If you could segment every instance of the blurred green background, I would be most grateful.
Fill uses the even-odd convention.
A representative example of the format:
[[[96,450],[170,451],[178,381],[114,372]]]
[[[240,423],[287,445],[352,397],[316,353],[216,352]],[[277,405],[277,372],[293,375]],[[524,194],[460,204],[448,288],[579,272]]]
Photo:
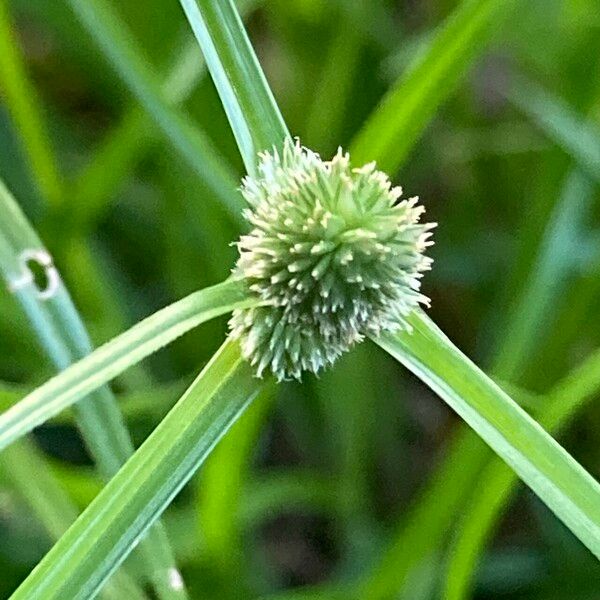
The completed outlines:
[[[600,344],[600,235],[597,184],[600,179],[600,5],[597,0],[518,0],[394,177],[408,195],[420,195],[430,220],[437,221],[434,270],[424,280],[424,290],[432,299],[431,315],[457,345],[533,407],[542,405],[547,392]],[[321,598],[352,597],[413,600],[441,598],[455,531],[473,488],[466,489],[434,552],[402,578],[393,566],[411,553],[411,546],[394,556],[393,548],[424,503],[423,491],[448,455],[460,423],[436,397],[372,344],[363,344],[320,378],[280,386],[253,407],[168,510],[164,519],[192,598]],[[62,180],[58,194],[48,178],[42,187],[31,166],[19,111],[6,87],[6,70],[0,85],[0,173],[49,248],[96,343],[101,343],[172,300],[226,278],[234,262],[238,225],[209,199],[210,191],[143,109],[64,0],[2,0],[1,53],[13,37],[32,87],[22,90],[41,112]],[[329,157],[339,145],[345,148],[383,95],[420,54],[458,3],[453,0],[265,0],[245,3],[249,33],[289,127],[308,146]],[[530,492],[521,487],[497,525],[477,569],[473,598],[595,600],[600,598],[600,569],[594,559]],[[201,59],[177,0],[110,1],[160,81],[178,64],[180,78],[167,86],[165,94],[188,95],[180,108],[188,123],[203,130],[240,178],[244,169],[211,79],[198,71]],[[118,380],[114,386],[137,444],[144,439],[223,340],[227,322],[222,318],[201,327]],[[51,540],[32,514],[0,456],[0,597],[6,598],[48,549]],[[16,303],[7,292],[0,294],[0,402],[4,408],[53,374]],[[34,437],[55,475],[80,507],[85,506],[101,486],[69,414],[36,430]],[[600,409],[590,401],[561,434],[562,443],[593,475],[600,475]],[[371,591],[383,580],[384,595]]]

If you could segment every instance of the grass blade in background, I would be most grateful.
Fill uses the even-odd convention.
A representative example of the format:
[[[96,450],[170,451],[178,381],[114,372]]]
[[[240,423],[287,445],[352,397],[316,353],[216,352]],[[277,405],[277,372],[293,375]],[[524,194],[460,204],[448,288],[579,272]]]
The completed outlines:
[[[236,179],[208,138],[201,130],[193,126],[175,109],[170,106],[164,96],[159,83],[152,71],[136,47],[131,36],[111,6],[104,0],[69,0],[72,9],[83,25],[112,63],[121,77],[133,93],[159,126],[167,139],[185,159],[235,221],[239,223],[241,218],[242,200],[236,190],[237,184]]]
[[[13,441],[107,383],[130,366],[137,363],[208,319],[229,312],[234,308],[251,306],[257,304],[256,300],[248,297],[243,281],[229,280],[223,283],[195,293],[159,311],[97,349],[74,365],[67,368],[44,385],[40,387],[0,416],[0,449],[5,447]]]
[[[379,401],[393,393],[392,386],[382,383],[388,372],[379,364],[381,356],[377,349],[370,344],[361,344],[339,360],[333,368],[324,373],[314,385],[324,424],[325,437],[331,442],[327,445],[328,467],[337,473],[335,501],[336,505],[336,516],[340,521],[339,529],[340,545],[340,570],[349,572],[362,571],[364,562],[369,558],[377,542],[369,532],[372,524],[370,520],[372,499],[370,493],[372,483],[369,465],[378,452],[373,443],[374,433],[381,424],[377,420]]]
[[[334,34],[324,61],[312,105],[307,116],[305,143],[322,152],[334,150],[342,128],[344,116],[348,108],[348,99],[360,59],[364,36],[357,26],[371,7],[365,0],[359,0],[337,9],[342,12],[340,27]]]
[[[150,119],[144,109],[136,104],[127,111],[119,123],[109,133],[95,152],[92,159],[80,172],[73,183],[71,192],[64,213],[70,208],[69,220],[78,233],[88,231],[92,225],[106,209],[109,200],[113,197],[127,175],[147,150],[155,138]],[[195,41],[186,46],[165,78],[161,88],[165,101],[169,104],[178,105],[191,93],[205,69]]]
[[[51,257],[2,182],[0,180],[0,202],[3,218],[0,222],[0,273],[29,318],[33,331],[50,359],[58,369],[63,369],[92,350],[91,342]],[[109,479],[133,452],[133,445],[122,419],[116,400],[108,388],[103,388],[91,395],[77,407],[77,421],[87,446],[104,478]],[[159,524],[140,548],[140,553],[145,559],[149,578],[153,583],[160,598],[167,600],[187,597],[184,588],[174,589],[171,583],[170,574],[175,568],[169,546],[163,529]],[[41,282],[37,282],[28,260],[44,271]]]
[[[0,472],[29,506],[33,514],[44,528],[51,539],[56,540],[64,533],[76,518],[78,513],[70,498],[52,475],[43,455],[30,441],[24,439],[0,455]],[[144,600],[146,597],[129,576],[122,572],[117,572],[103,591],[102,597],[106,600],[122,600],[124,594],[130,600]]]
[[[517,381],[524,367],[523,357],[529,356],[538,342],[544,323],[548,323],[552,316],[552,312],[557,303],[558,296],[564,287],[565,279],[574,269],[573,260],[581,238],[581,231],[587,216],[593,195],[593,188],[587,176],[577,171],[572,171],[567,177],[548,222],[538,250],[538,255],[531,269],[531,273],[509,316],[508,325],[503,331],[494,363],[494,373],[498,378],[513,381]]]
[[[463,0],[432,41],[427,51],[419,55],[419,59],[387,94],[351,144],[350,153],[356,165],[376,160],[380,169],[393,174],[403,162],[438,108],[452,92],[460,79],[478,56],[482,53],[492,34],[507,16],[514,4],[514,0]]]
[[[252,48],[240,18],[231,0],[180,0],[182,6],[198,41],[226,112],[247,170],[250,174],[255,171],[258,152],[280,145],[289,134],[265,77]]]
[[[228,343],[223,346],[172,410],[124,467],[108,484],[14,594],[14,600],[42,597],[49,600],[62,598],[85,599],[92,597],[107,578],[125,558],[138,540],[159,516],[260,389],[261,383],[251,375],[250,367],[242,360],[237,344]]]
[[[42,194],[54,208],[62,202],[62,180],[51,147],[46,127],[42,118],[36,91],[26,76],[9,16],[6,0],[0,0],[0,82],[4,98],[17,127],[20,131],[22,141],[34,179]]]
[[[558,444],[534,421],[461,353],[457,350],[441,331],[421,312],[415,312],[410,319],[415,331],[394,336],[382,336],[378,343],[426,383],[451,406],[518,475],[596,556],[600,558],[600,485]]]
[[[563,148],[573,159],[577,161],[580,167],[588,176],[596,181],[600,181],[600,130],[594,122],[586,121],[580,117],[561,99],[550,93],[534,82],[515,74],[511,83],[506,89],[500,91],[521,111],[527,116],[553,141]]]
[[[447,449],[443,462],[438,467],[406,515],[402,515],[388,545],[379,559],[362,576],[358,586],[360,598],[366,600],[386,600],[394,594],[398,594],[410,580],[409,576],[438,550],[448,529],[452,526],[465,501],[465,489],[472,487],[475,478],[483,467],[488,456],[487,451],[483,457],[481,452],[482,442],[471,430],[461,427]]]
[[[69,497],[52,476],[49,466],[45,462],[44,455],[36,449],[35,445],[28,440],[24,439],[15,444],[0,455],[0,470],[5,478],[9,480],[17,491],[25,500],[38,520],[52,539],[58,539],[76,519],[78,512]],[[36,477],[31,477],[34,472]]]

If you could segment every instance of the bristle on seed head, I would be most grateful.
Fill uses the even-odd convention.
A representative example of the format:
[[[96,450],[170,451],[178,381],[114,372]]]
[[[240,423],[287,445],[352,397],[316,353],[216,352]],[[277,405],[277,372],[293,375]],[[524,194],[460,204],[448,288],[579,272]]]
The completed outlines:
[[[240,340],[243,355],[255,368],[258,376],[269,370],[280,380],[300,378],[303,371],[317,373],[366,336],[407,328],[406,316],[421,303],[427,305],[428,299],[419,292],[422,273],[430,269],[432,260],[424,255],[434,225],[419,223],[424,209],[415,198],[400,201],[401,188],[392,186],[389,178],[371,163],[359,168],[351,168],[349,155],[340,149],[331,161],[323,161],[319,155],[289,139],[281,152],[261,153],[257,176],[244,178],[241,190],[250,207],[244,214],[253,229],[237,243],[240,255],[234,273],[247,281],[251,290],[267,304],[256,308],[235,310],[230,321],[231,336]]]

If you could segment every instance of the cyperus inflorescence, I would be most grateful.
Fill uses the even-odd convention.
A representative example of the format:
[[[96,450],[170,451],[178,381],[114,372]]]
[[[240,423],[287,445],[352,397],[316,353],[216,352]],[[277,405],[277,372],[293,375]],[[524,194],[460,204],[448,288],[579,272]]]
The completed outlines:
[[[428,299],[419,292],[422,273],[430,268],[431,259],[424,256],[433,225],[419,222],[424,209],[414,197],[400,202],[401,188],[391,186],[389,178],[371,163],[359,168],[351,168],[349,155],[339,150],[332,160],[324,161],[315,153],[289,140],[281,152],[261,153],[257,176],[244,178],[242,192],[250,207],[244,212],[253,229],[241,237],[237,245],[240,253],[234,274],[246,278],[250,289],[266,303],[259,307],[234,311],[230,322],[231,334],[240,340],[243,354],[256,369],[258,376],[269,368],[279,380],[300,377],[302,371],[317,372],[366,336],[407,327],[405,316],[420,303],[427,303]]]

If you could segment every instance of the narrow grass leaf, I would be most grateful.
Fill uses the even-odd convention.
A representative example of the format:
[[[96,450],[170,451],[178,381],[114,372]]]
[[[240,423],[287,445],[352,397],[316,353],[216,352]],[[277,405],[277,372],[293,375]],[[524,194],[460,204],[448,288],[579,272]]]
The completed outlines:
[[[364,20],[370,5],[364,0],[360,0],[343,9],[338,9],[342,13],[340,26],[335,32],[322,65],[322,69],[307,119],[306,128],[306,142],[319,151],[334,149],[343,124],[344,116],[347,112],[350,93],[359,64],[365,35],[357,26],[357,21]]]
[[[471,485],[484,466],[488,456],[480,452],[481,440],[468,429],[461,428],[455,435],[446,452],[446,456],[407,515],[403,514],[381,559],[361,577],[358,597],[365,600],[386,600],[399,592],[410,579],[411,573],[427,559],[431,557],[442,541],[447,531],[456,519],[456,514],[464,506],[465,488]]]
[[[600,128],[593,122],[587,121],[575,112],[564,100],[549,92],[533,81],[529,80],[522,76],[513,75],[512,83],[501,91],[517,108],[534,121],[537,125],[547,136],[561,147],[578,163],[580,167],[588,176],[596,181],[600,181]]]
[[[58,539],[68,528],[77,517],[77,511],[69,497],[52,476],[49,467],[45,462],[44,457],[29,440],[22,440],[0,455],[0,470],[18,491],[51,538]],[[32,478],[32,472],[37,475]]]
[[[57,541],[75,520],[78,513],[70,498],[60,486],[51,473],[44,457],[29,440],[21,440],[0,456],[0,470],[27,504],[35,517],[44,528],[53,541]],[[129,600],[148,600],[146,596],[136,582],[125,572],[117,571],[102,592],[102,599],[107,600],[121,600],[125,597]]]
[[[251,306],[258,302],[254,299],[249,299],[243,281],[229,280],[222,283],[195,293],[159,311],[99,348],[37,389],[0,416],[0,450],[4,447],[108,382],[125,370],[207,320],[228,312],[234,308]]]
[[[559,296],[564,287],[568,275],[577,269],[573,258],[580,243],[583,226],[586,220],[593,195],[593,186],[587,175],[575,170],[567,176],[540,243],[536,259],[530,270],[530,274],[509,313],[508,326],[504,328],[495,359],[493,369],[495,375],[501,379],[518,380],[525,365],[524,357],[529,356],[539,339],[540,332],[544,329],[543,324],[551,319]]]
[[[502,461],[495,459],[490,462],[480,476],[470,502],[465,508],[453,542],[449,550],[449,558],[443,596],[444,600],[465,600],[469,598],[477,560],[517,486],[518,478]],[[600,351],[596,351],[552,390],[546,397],[539,419],[540,424],[552,433],[556,433],[566,426],[571,419],[600,389]]]
[[[57,599],[66,597],[80,600],[92,598],[106,579],[124,559],[181,488],[187,482],[215,445],[259,391],[261,383],[253,377],[236,344],[227,342],[215,356],[172,410],[123,468],[109,483],[12,596],[14,600],[33,598]]]
[[[120,76],[155,121],[168,140],[212,191],[216,198],[237,222],[241,217],[242,201],[236,190],[237,182],[233,173],[229,170],[210,140],[200,129],[194,126],[166,101],[151,68],[137,48],[131,35],[108,2],[101,0],[68,0],[72,10],[114,66]]]
[[[240,513],[239,517],[247,529],[256,528],[277,514],[284,514],[293,509],[336,516],[339,507],[338,488],[338,482],[330,476],[304,469],[298,470],[284,469],[286,470],[271,470],[266,474],[253,478],[246,487],[243,500],[239,507]]]
[[[4,99],[20,135],[34,179],[42,195],[54,208],[62,202],[62,183],[60,174],[48,135],[48,130],[40,106],[36,90],[28,78],[26,70],[10,19],[6,0],[0,0],[0,81]]]
[[[492,34],[511,10],[515,0],[463,0],[434,37],[427,51],[419,54],[419,59],[387,94],[355,138],[350,149],[354,161],[359,164],[375,160],[382,170],[392,173],[402,164],[436,111],[452,92],[463,75],[485,48]]]
[[[95,152],[92,159],[75,178],[64,213],[71,213],[66,217],[78,232],[89,230],[92,224],[105,209],[109,200],[116,192],[120,185],[139,159],[148,149],[156,136],[146,111],[136,103],[125,114],[119,123],[110,132]],[[161,89],[165,102],[174,105],[180,104],[192,91],[205,70],[195,41],[190,40],[164,79]]]
[[[411,333],[402,333],[395,336],[384,336],[376,342],[420,378],[448,403],[517,474],[596,556],[600,558],[600,485],[556,442],[530,417],[497,386],[466,358],[422,312],[418,310],[410,319],[415,331]]]
[[[179,0],[200,46],[226,112],[248,173],[254,173],[258,153],[280,145],[289,133],[251,45],[236,8],[231,0]]]
[[[38,105],[37,90],[28,78],[15,38],[10,29],[7,9],[3,0],[0,7],[0,85],[22,140],[34,181],[41,193],[42,198],[57,215],[71,215],[78,212],[86,203],[80,203],[75,211],[57,165],[43,112]],[[91,287],[96,291],[103,291],[95,260],[90,260],[86,266],[87,278],[77,290],[79,298],[86,295]],[[119,311],[106,301],[106,294],[102,297],[103,315],[111,319],[118,322]],[[89,251],[82,243],[77,250],[67,254],[69,264],[89,255]],[[64,232],[64,221],[60,227]]]

